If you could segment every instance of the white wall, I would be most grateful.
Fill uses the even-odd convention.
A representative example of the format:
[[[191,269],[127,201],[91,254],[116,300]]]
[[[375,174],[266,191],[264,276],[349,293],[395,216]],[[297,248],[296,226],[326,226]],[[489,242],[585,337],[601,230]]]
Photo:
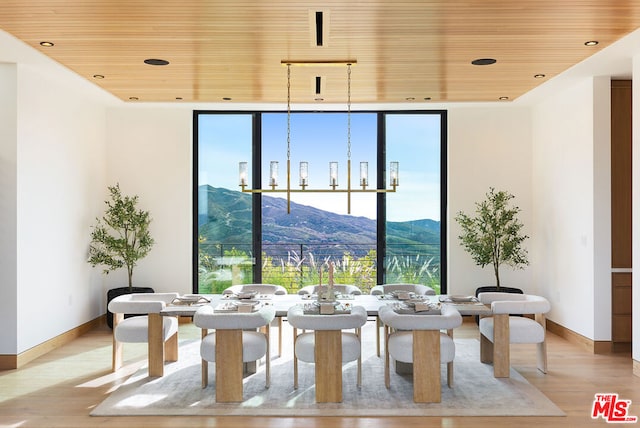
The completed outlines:
[[[140,208],[150,211],[152,219],[150,229],[156,243],[147,257],[142,260],[134,270],[133,281],[134,286],[151,286],[156,291],[190,293],[192,289],[191,261],[192,257],[192,167],[192,110],[187,108],[165,108],[131,106],[110,109],[108,113],[108,151],[107,158],[109,186],[119,182],[123,194],[138,195]],[[118,287],[127,284],[126,272],[122,270],[110,273],[106,280],[106,288]]]
[[[610,209],[610,197],[608,189],[610,133],[602,129],[609,120],[609,107],[594,108],[596,101],[608,103],[609,91],[608,80],[585,78],[580,82],[548,98],[534,107],[532,118],[533,154],[532,158],[533,178],[533,233],[536,237],[532,258],[536,265],[534,281],[540,293],[551,300],[552,308],[548,318],[578,333],[595,340],[606,340],[610,335],[610,219],[601,211]],[[603,168],[598,174],[594,172],[596,168]],[[606,287],[608,294],[602,292]]]
[[[0,65],[2,72],[2,142],[0,149],[2,164],[1,182],[3,223],[7,212],[7,234],[2,233],[0,252],[7,255],[8,271],[2,270],[2,306],[8,300],[12,306],[8,311],[2,310],[3,332],[0,343],[0,354],[17,354],[93,319],[104,313],[102,298],[103,293],[101,276],[86,263],[90,226],[101,209],[106,175],[106,126],[105,115],[106,107],[114,99],[75,74],[4,33],[0,33],[0,58],[9,63]],[[11,183],[12,167],[15,177]],[[13,274],[11,264],[15,265]]]
[[[448,115],[449,128],[448,149],[448,263],[448,292],[452,294],[474,294],[476,287],[487,285],[496,285],[492,265],[481,270],[459,244],[460,226],[453,220],[458,211],[473,214],[476,208],[475,203],[483,200],[490,187],[511,192],[515,197],[512,202],[521,209],[520,219],[524,224],[524,233],[533,237],[531,230],[531,141],[530,108],[488,104],[472,108],[456,107],[450,109]],[[535,263],[522,269],[513,270],[509,267],[501,267],[500,272],[501,285],[515,287],[532,292],[532,273],[536,268]],[[525,248],[530,248],[534,240],[530,239],[524,242]]]
[[[0,354],[14,354],[17,347],[17,264],[16,253],[17,233],[16,229],[17,217],[16,205],[17,191],[16,179],[17,121],[17,66],[13,64],[0,64],[0,323],[3,327],[0,331]]]

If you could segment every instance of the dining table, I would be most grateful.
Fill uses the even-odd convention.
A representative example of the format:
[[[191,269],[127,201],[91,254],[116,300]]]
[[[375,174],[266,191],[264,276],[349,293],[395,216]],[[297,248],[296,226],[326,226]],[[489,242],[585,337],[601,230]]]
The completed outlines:
[[[149,377],[162,377],[164,373],[165,349],[161,333],[162,323],[157,320],[152,321],[150,316],[149,323]],[[239,299],[234,294],[198,294],[202,298],[199,303],[189,304],[183,304],[190,299],[184,299],[177,304],[169,304],[156,316],[192,317],[201,305],[210,305],[215,307],[227,300]],[[318,296],[291,294],[282,295],[264,294],[257,294],[251,297],[264,305],[274,305],[276,314],[276,320],[280,329],[282,325],[282,319],[285,318],[290,307],[316,300]],[[399,300],[393,296],[387,295],[364,295],[338,295],[336,300],[355,306],[361,306],[365,308],[368,317],[377,318],[379,307]],[[435,296],[424,296],[425,302],[439,302],[443,304],[454,306],[462,315],[485,316],[491,316],[491,308],[471,299],[467,301],[460,299],[449,300],[448,295],[437,295]],[[501,343],[494,343],[494,352],[505,354],[503,349],[505,344]],[[497,358],[496,362],[504,363],[504,359]],[[506,364],[510,364],[507,359]]]

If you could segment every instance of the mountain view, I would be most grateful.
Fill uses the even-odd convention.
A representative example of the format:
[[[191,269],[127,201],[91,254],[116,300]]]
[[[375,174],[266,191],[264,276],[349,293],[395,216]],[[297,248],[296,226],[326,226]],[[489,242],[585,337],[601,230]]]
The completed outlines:
[[[376,247],[376,221],[368,218],[337,214],[316,208],[291,202],[291,213],[287,215],[285,199],[270,197],[263,193],[262,228],[263,251],[270,256],[284,255],[288,251],[310,251],[317,255],[327,255],[340,256],[347,251],[356,256],[361,257]],[[204,185],[199,187],[198,227],[201,240],[210,244],[225,243],[224,247],[251,250],[251,194]],[[388,256],[424,254],[432,255],[439,263],[440,233],[440,222],[427,219],[387,223],[387,252]]]

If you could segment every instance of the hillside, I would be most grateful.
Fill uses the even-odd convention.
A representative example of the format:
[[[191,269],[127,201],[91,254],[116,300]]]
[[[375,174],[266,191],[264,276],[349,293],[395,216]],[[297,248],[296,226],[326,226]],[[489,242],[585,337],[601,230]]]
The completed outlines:
[[[263,195],[263,232],[262,241],[266,252],[282,253],[304,245],[307,251],[316,248],[315,253],[320,254],[325,253],[329,247],[332,253],[348,251],[355,255],[365,255],[370,248],[375,248],[376,238],[376,221],[363,217],[336,214],[320,209],[291,202],[291,214],[286,213],[286,200]],[[198,218],[199,233],[210,243],[236,244],[236,248],[243,246],[251,247],[251,194],[208,186],[201,186],[199,190],[199,199],[203,205]],[[409,248],[413,248],[424,253],[425,247],[429,247],[429,253],[439,253],[440,235],[440,225],[438,221],[423,219],[404,222],[387,222],[387,240],[389,255],[399,252],[406,254]]]

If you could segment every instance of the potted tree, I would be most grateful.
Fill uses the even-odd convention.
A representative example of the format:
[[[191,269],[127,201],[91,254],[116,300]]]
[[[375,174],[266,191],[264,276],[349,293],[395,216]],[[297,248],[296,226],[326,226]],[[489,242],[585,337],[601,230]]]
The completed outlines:
[[[522,233],[523,224],[518,220],[519,207],[510,205],[513,195],[505,191],[496,191],[491,187],[484,200],[476,204],[476,216],[471,216],[459,211],[455,218],[463,230],[459,238],[463,247],[471,256],[477,265],[483,267],[492,265],[496,281],[495,286],[477,288],[476,293],[487,291],[496,291],[522,293],[518,288],[501,286],[499,271],[500,266],[505,264],[515,269],[528,265],[527,250],[521,245],[529,237]]]
[[[149,212],[137,208],[138,196],[123,196],[118,183],[114,186],[108,187],[110,194],[110,200],[105,201],[107,208],[102,218],[97,218],[96,223],[91,232],[91,241],[89,249],[89,263],[93,266],[101,265],[105,274],[120,268],[126,267],[128,275],[128,286],[108,290],[107,297],[108,302],[122,294],[154,292],[151,287],[133,287],[133,271],[138,261],[147,255],[153,246],[154,242],[149,230],[151,219]],[[112,327],[112,314],[107,310],[107,324]]]

